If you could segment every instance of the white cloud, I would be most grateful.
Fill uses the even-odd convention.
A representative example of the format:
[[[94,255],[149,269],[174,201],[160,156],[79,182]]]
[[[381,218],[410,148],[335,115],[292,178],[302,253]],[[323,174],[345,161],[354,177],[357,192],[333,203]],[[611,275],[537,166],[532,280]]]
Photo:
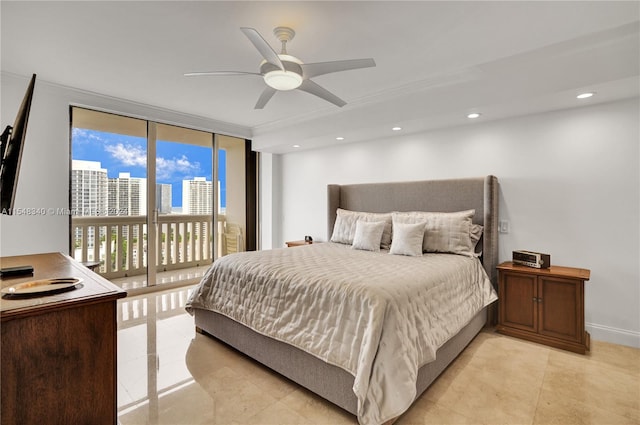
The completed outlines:
[[[122,143],[118,143],[114,145],[105,145],[105,149],[112,157],[120,162],[124,165],[146,167],[147,163],[147,157],[146,150],[139,146],[128,144],[126,146]]]
[[[167,179],[173,176],[179,175],[186,176],[184,175],[196,174],[200,169],[200,162],[191,162],[184,154],[179,158],[174,158],[168,159],[161,157],[156,158],[157,179]]]
[[[156,171],[157,179],[162,179],[164,180],[172,178],[198,175],[200,171],[200,163],[196,161],[190,161],[187,156],[183,155],[180,157],[169,158],[159,157],[156,160]],[[123,165],[145,167],[147,166],[147,152],[143,147],[131,144],[118,143],[114,145],[105,145],[105,149],[112,157]]]
[[[105,142],[105,140],[97,135],[96,132],[89,130],[76,127],[72,127],[72,139],[75,144],[92,143],[96,141],[101,142]]]

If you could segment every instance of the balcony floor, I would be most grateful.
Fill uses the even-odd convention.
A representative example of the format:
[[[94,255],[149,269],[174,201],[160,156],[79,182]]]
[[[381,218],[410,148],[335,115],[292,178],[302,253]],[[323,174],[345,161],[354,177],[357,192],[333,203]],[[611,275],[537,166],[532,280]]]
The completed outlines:
[[[127,291],[129,295],[132,295],[158,291],[184,286],[198,284],[211,265],[202,266],[180,269],[156,273],[156,278],[155,283],[148,285],[146,274],[112,279],[110,281],[116,285]]]

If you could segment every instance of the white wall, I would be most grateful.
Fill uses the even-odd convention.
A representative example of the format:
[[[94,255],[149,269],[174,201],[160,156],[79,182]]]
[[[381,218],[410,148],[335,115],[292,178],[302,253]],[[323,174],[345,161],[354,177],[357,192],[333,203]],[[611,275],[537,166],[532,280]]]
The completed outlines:
[[[267,153],[261,153],[259,164],[259,201],[258,205],[259,225],[259,249],[269,249],[280,246],[281,244],[274,245],[274,241],[281,239],[281,225],[282,221],[280,205],[281,181],[280,175],[281,167],[281,156]]]
[[[510,260],[513,249],[527,249],[550,253],[553,264],[591,269],[591,279],[586,285],[586,321],[593,338],[640,347],[640,198],[639,101],[635,99],[492,122],[476,122],[466,126],[419,134],[400,135],[394,138],[286,154],[281,157],[281,204],[274,202],[273,218],[281,217],[282,233],[274,235],[274,246],[282,246],[284,241],[301,238],[308,233],[318,240],[326,240],[326,185],[330,183],[354,183],[468,177],[492,174],[498,177],[500,184],[500,218],[510,221],[510,233],[500,235],[500,261]]]
[[[131,116],[246,138],[250,137],[250,130],[215,121],[165,110],[57,85],[37,80],[33,99],[16,198],[16,207],[37,212],[37,215],[0,215],[0,256],[7,256],[58,251],[67,253],[69,249],[69,215],[55,213],[57,209],[67,209],[69,205],[70,128],[69,119],[69,108],[71,104],[120,113]],[[1,73],[1,112],[0,123],[4,126],[12,124],[27,87],[29,78],[6,73]]]

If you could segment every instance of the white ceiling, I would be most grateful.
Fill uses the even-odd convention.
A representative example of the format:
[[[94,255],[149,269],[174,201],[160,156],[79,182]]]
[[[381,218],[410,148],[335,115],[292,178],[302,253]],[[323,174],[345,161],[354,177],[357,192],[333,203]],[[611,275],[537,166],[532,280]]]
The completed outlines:
[[[37,73],[40,80],[239,125],[250,129],[256,150],[279,153],[293,150],[292,145],[298,143],[304,149],[391,136],[391,126],[399,125],[408,133],[469,123],[466,114],[472,110],[483,113],[479,121],[579,106],[574,95],[587,90],[598,92],[584,105],[640,95],[640,2],[526,2],[319,1],[249,2],[126,1],[46,2],[0,1],[1,23],[1,71],[24,75]],[[291,26],[297,32],[287,51],[306,62],[373,57],[377,67],[320,76],[313,80],[349,103],[342,109],[301,91],[278,92],[262,111],[252,109],[265,84],[259,77],[183,77],[189,71],[230,70],[257,72],[262,57],[238,28],[253,27],[279,52],[279,43],[271,32],[275,26]],[[338,135],[346,138],[341,142],[334,140]]]

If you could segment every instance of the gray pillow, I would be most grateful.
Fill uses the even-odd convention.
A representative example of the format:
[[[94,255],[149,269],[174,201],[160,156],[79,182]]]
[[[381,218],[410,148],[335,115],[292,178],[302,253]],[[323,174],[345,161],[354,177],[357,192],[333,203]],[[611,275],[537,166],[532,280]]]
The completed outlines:
[[[365,250],[379,252],[382,236],[386,223],[385,221],[369,222],[362,220],[358,220],[356,223],[356,228],[352,248],[361,250]]]
[[[442,212],[393,212],[393,218],[394,227],[396,223],[409,223],[426,222],[425,235],[423,243],[423,248],[424,252],[434,252],[453,253],[471,256],[475,255],[475,246],[477,242],[472,240],[472,219],[476,210],[467,210],[465,211],[448,213]]]
[[[394,220],[393,225],[393,237],[390,250],[390,254],[398,255],[417,256],[422,256],[423,241],[425,232],[425,222],[417,223],[399,223]]]
[[[353,211],[337,208],[337,215],[331,239],[331,242],[347,244],[352,245],[354,239],[357,221],[361,220],[369,222],[385,221],[385,226],[380,244],[381,249],[389,249],[391,243],[392,213],[376,213]]]

